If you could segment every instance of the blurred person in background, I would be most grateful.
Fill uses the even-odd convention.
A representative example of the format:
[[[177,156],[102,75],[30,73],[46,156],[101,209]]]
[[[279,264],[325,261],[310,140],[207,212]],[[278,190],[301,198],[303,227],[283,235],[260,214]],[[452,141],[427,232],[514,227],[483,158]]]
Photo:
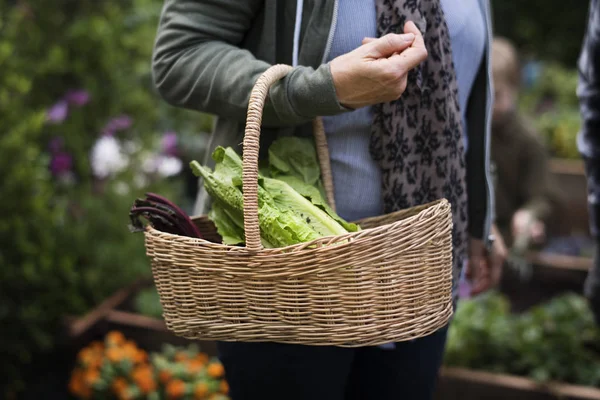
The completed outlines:
[[[589,301],[597,323],[600,324],[600,2],[596,0],[591,0],[589,6],[589,12],[587,24],[587,30],[583,42],[581,53],[578,61],[579,81],[577,92],[580,103],[580,109],[582,120],[581,130],[578,135],[577,142],[578,148],[584,161],[587,178],[589,211],[590,217],[590,231],[596,242],[594,261],[586,279],[584,292]]]
[[[445,197],[452,203],[454,222],[454,294],[456,299],[460,271],[467,260],[474,293],[480,293],[498,284],[505,250],[493,223],[493,190],[489,165],[489,147],[492,95],[489,57],[491,38],[490,6],[488,0],[289,0],[166,0],[161,17],[154,51],[153,74],[158,91],[171,104],[217,115],[217,122],[203,163],[212,166],[210,155],[216,146],[237,146],[242,142],[249,96],[256,79],[274,63],[292,64],[294,70],[270,88],[262,119],[261,150],[267,150],[269,141],[286,134],[311,136],[313,118],[323,116],[331,160],[337,211],[347,221],[378,215]],[[218,343],[220,358],[224,365],[233,400],[258,399],[314,400],[371,399],[429,399],[433,396],[437,374],[443,358],[447,327],[412,341],[352,349],[329,346],[307,346],[272,343]],[[196,214],[206,213],[210,200],[201,184]]]
[[[558,197],[554,191],[548,163],[548,152],[540,135],[529,121],[518,111],[518,99],[521,77],[521,73],[517,51],[507,39],[498,37],[493,40],[492,49],[492,66],[495,94],[492,125],[492,142],[491,151],[496,173],[496,222],[503,237],[509,248],[517,238],[531,244],[540,244],[545,240],[547,223],[557,207]]]

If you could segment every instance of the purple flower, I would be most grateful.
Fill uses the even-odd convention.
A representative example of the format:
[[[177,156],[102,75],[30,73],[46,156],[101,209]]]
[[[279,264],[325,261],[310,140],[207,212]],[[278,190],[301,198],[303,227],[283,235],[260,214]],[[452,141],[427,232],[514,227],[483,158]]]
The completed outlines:
[[[59,152],[52,157],[50,164],[50,170],[54,176],[60,176],[71,171],[72,165],[72,159],[71,155],[65,152]]]
[[[471,297],[471,286],[468,280],[466,279],[461,279],[459,283],[458,293],[459,297],[460,298],[467,299]]]
[[[59,123],[64,121],[68,114],[68,104],[65,100],[61,100],[55,104],[47,111],[47,115],[46,120],[54,123]]]
[[[166,155],[175,156],[177,155],[177,143],[178,141],[176,132],[169,131],[164,134],[161,141],[161,152]]]
[[[78,106],[82,106],[88,103],[89,102],[90,96],[88,92],[84,90],[71,90],[65,95],[65,99],[69,104]]]
[[[132,125],[133,121],[128,115],[122,115],[117,117],[110,120],[103,130],[103,134],[107,136],[111,136],[115,133],[129,128]]]

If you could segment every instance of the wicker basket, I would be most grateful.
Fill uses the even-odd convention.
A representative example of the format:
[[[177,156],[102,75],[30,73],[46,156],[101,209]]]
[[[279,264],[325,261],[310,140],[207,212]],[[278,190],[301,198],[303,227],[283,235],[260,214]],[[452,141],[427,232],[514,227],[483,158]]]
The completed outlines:
[[[288,73],[291,67],[284,65],[276,65],[267,70],[255,84],[249,104],[244,142],[243,173],[244,215],[246,238],[246,247],[223,245],[213,224],[204,215],[194,220],[202,230],[205,240],[164,233],[150,227],[145,232],[147,253],[151,260],[154,281],[159,294],[167,327],[177,335],[191,339],[254,342],[258,341],[350,347],[374,345],[417,338],[428,334],[447,324],[452,314],[452,222],[450,206],[446,199],[378,217],[357,221],[362,227],[362,231],[281,248],[265,249],[261,247],[257,208],[258,147],[263,106],[269,87]],[[325,188],[330,202],[333,207],[333,191],[327,148],[321,122],[316,120],[315,138]]]

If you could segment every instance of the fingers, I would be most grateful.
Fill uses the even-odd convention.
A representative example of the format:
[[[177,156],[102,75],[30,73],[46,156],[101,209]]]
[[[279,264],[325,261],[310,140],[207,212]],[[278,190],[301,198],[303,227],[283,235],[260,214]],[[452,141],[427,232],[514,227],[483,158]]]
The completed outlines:
[[[481,240],[471,240],[469,251],[469,269],[466,271],[471,273],[469,277],[473,283],[471,295],[475,296],[497,286],[500,282],[503,268],[507,255],[507,250],[503,240],[495,225],[492,225],[492,232],[496,238],[491,250],[487,251]]]
[[[424,40],[422,34],[415,24],[411,21],[407,21],[405,24],[404,29],[405,34],[409,34],[411,33],[415,35],[415,38],[413,42],[412,47],[420,48],[425,49],[425,45]]]
[[[366,39],[366,47],[367,55],[376,59],[389,57],[395,53],[401,52],[409,48],[415,39],[415,35],[412,32],[407,34],[388,34],[378,39],[368,38],[363,39],[364,44]]]
[[[376,40],[377,40],[377,38],[369,37],[365,37],[364,39],[363,37],[362,44],[364,45],[372,42]]]
[[[471,295],[475,296],[482,293],[486,291],[491,287],[492,283],[492,279],[488,262],[483,258],[478,257],[474,257],[469,261],[470,267],[471,275],[470,279],[472,283]]]
[[[416,26],[411,20],[405,24],[405,34],[414,34],[414,39],[410,47],[400,53],[390,58],[390,60],[394,60],[394,62],[398,68],[404,71],[408,71],[416,67],[426,59],[428,55],[425,45],[423,36]]]
[[[499,284],[501,279],[503,268],[508,255],[507,249],[503,239],[501,235],[498,231],[496,226],[494,224],[492,227],[492,231],[496,238],[493,246],[491,255],[492,263],[491,267],[492,269],[492,283],[494,286]]]

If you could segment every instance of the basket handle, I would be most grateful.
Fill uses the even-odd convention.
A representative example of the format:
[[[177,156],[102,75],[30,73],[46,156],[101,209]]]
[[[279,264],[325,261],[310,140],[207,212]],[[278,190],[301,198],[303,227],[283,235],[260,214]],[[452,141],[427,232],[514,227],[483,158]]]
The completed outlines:
[[[246,248],[251,251],[258,251],[262,248],[258,215],[258,163],[260,134],[264,104],[270,88],[273,84],[283,78],[291,71],[293,67],[283,64],[278,64],[270,67],[258,78],[252,90],[248,106],[244,139],[243,144],[243,174],[242,181],[243,185],[244,225],[246,240]],[[335,211],[333,183],[331,173],[329,154],[323,124],[321,118],[316,118],[313,122],[313,129],[317,154],[321,170],[322,178],[327,200],[331,208]]]

